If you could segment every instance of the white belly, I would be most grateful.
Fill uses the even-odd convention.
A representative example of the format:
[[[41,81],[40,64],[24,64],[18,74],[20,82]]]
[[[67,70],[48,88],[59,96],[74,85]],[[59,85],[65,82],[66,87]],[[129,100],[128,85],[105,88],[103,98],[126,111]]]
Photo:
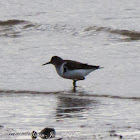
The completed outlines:
[[[66,63],[64,63],[60,66],[62,67],[56,67],[56,72],[57,70],[58,75],[64,78],[71,79],[79,80],[83,80],[85,76],[86,76],[91,72],[95,70],[93,69],[83,69],[71,70],[67,69],[65,73],[64,70],[64,64]]]
[[[63,77],[69,79],[74,79],[81,80],[82,79],[91,72],[93,71],[93,69],[89,69],[83,70],[84,69],[80,69],[76,70],[69,70],[63,74]]]

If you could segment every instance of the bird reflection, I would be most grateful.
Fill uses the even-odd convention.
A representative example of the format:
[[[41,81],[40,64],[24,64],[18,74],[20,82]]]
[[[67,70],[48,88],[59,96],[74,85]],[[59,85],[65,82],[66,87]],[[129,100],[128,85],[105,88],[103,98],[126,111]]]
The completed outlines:
[[[76,96],[70,95],[72,96],[66,95],[60,95],[62,96],[58,96],[58,103],[56,111],[56,117],[57,119],[66,118],[79,117],[83,117],[83,112],[89,110],[91,108],[90,104],[92,104],[92,110],[96,105],[97,103],[98,105],[97,101],[92,99],[92,100],[88,98],[86,98],[82,96]]]

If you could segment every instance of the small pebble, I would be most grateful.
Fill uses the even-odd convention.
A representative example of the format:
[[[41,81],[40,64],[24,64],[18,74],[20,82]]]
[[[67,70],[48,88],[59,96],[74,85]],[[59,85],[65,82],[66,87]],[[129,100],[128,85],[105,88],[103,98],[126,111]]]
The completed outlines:
[[[124,136],[120,135],[120,139],[124,138],[122,137]]]
[[[37,137],[37,132],[36,131],[32,131],[32,133],[31,137],[34,139],[38,138]]]

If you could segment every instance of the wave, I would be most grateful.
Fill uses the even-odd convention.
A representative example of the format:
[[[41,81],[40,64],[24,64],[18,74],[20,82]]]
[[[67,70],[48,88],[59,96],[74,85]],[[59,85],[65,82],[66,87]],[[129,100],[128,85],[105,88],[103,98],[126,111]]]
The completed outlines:
[[[86,27],[75,27],[70,25],[64,24],[58,24],[52,25],[46,24],[48,25],[41,25],[40,28],[41,26],[40,30],[44,29],[43,28],[48,31],[55,31],[61,33],[65,33],[70,34],[75,36],[79,35],[77,36],[83,35],[81,36],[85,35],[84,36],[86,35],[83,33],[88,32],[107,32],[115,34],[117,34],[121,35],[126,36],[132,40],[140,40],[140,31],[131,30],[127,30],[115,29],[108,27],[90,26],[85,28]],[[83,29],[84,28],[86,29]]]
[[[16,19],[9,19],[11,20],[1,21],[0,22],[0,36],[13,37],[15,37],[20,36],[23,31],[35,30],[46,31],[54,31],[59,33],[63,33],[70,34],[75,36],[80,35],[85,35],[82,33],[93,32],[108,32],[110,33],[122,35],[127,37],[131,40],[140,40],[140,33],[139,31],[131,30],[127,30],[115,29],[108,27],[91,26],[84,28],[86,27],[79,27],[75,28],[74,26],[65,24],[56,24],[52,25],[48,24],[44,24],[40,25],[36,23],[33,23],[29,21]]]
[[[102,94],[88,94],[84,91],[72,91],[74,90],[68,91],[62,91],[50,92],[36,91],[22,90],[0,90],[0,93],[9,93],[13,94],[11,93],[18,94],[63,94],[76,96],[85,97],[99,97],[106,98],[121,99],[125,99],[136,100],[140,101],[140,97],[133,97],[119,96],[110,95]],[[76,94],[77,93],[79,94]]]
[[[3,37],[1,36],[10,37],[16,37],[20,36],[22,31],[24,31],[28,29],[28,30],[34,28],[38,27],[37,26],[37,24],[32,23],[29,21],[14,19],[10,19],[12,20],[0,21],[0,36]]]
[[[113,29],[109,27],[102,27],[94,26],[90,26],[88,27],[83,31],[86,32],[93,31],[100,32],[98,31],[103,31],[116,34],[123,35],[128,37],[132,40],[139,40],[140,38],[140,32],[139,31],[131,30],[125,30],[117,29]]]
[[[34,30],[45,31],[49,32],[50,31],[61,33],[73,34],[77,34],[75,32],[76,29],[69,25],[63,24],[41,24],[33,23],[29,21],[23,20],[13,19],[9,19],[11,20],[1,21],[0,22],[0,36],[11,37],[16,37],[20,36],[22,32],[27,31]]]
[[[20,20],[12,19],[13,20],[0,21],[0,26],[10,26],[20,24],[26,23],[28,22],[24,20]]]

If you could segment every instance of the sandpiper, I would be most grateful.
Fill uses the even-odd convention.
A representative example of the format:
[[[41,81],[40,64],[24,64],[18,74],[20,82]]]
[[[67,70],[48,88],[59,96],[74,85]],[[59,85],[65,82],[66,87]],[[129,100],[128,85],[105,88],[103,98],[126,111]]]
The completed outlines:
[[[90,65],[75,61],[71,60],[64,60],[60,57],[56,56],[53,56],[50,61],[51,62],[48,62],[42,65],[52,64],[54,65],[59,76],[63,77],[64,78],[73,80],[73,85],[75,89],[76,85],[76,81],[80,80],[84,80],[85,79],[85,75],[86,76],[91,72],[98,69],[103,68],[99,66],[96,66]]]

